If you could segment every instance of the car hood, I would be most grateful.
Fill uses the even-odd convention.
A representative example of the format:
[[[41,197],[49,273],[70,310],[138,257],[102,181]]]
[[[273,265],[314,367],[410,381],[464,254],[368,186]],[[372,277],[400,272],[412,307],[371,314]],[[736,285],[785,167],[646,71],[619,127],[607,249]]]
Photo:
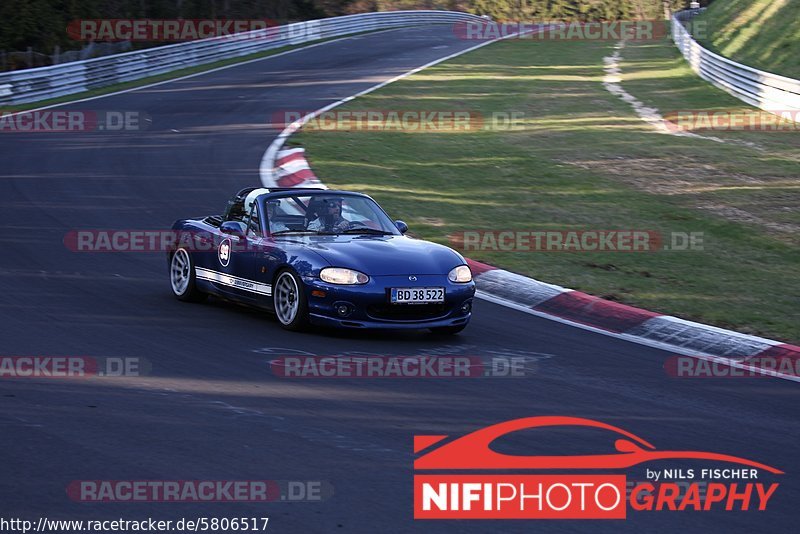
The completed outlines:
[[[332,266],[355,269],[371,276],[416,274],[422,275],[446,274],[455,267],[466,263],[461,255],[445,246],[426,241],[414,239],[404,236],[374,236],[340,235],[338,236],[307,236],[300,239],[295,238],[287,239],[296,242],[301,241],[306,246],[318,254]]]

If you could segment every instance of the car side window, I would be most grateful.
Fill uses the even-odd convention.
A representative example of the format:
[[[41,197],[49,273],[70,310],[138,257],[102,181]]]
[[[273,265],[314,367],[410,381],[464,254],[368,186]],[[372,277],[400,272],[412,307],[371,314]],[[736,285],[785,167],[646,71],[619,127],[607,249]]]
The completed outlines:
[[[256,237],[262,237],[262,233],[260,223],[260,219],[258,213],[258,204],[254,202],[249,215],[244,219],[248,229],[248,235],[252,235]]]

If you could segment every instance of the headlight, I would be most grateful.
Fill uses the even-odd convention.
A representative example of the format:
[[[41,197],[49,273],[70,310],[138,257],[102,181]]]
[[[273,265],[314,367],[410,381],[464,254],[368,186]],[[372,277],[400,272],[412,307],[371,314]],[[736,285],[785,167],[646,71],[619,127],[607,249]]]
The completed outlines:
[[[466,283],[472,281],[472,275],[469,267],[465,265],[461,265],[451,270],[448,275],[448,279],[452,282],[459,283]]]
[[[320,277],[323,281],[334,284],[345,285],[351,285],[364,284],[369,281],[369,277],[361,272],[344,268],[328,267],[330,268],[325,268],[320,271]]]

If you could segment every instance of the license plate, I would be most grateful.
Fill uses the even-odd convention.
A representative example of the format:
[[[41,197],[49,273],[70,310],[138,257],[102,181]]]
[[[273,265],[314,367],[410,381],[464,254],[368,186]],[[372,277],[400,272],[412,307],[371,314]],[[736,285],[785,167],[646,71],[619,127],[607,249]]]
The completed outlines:
[[[400,304],[416,304],[439,303],[444,302],[445,290],[440,287],[420,287],[416,288],[391,288],[391,303]]]

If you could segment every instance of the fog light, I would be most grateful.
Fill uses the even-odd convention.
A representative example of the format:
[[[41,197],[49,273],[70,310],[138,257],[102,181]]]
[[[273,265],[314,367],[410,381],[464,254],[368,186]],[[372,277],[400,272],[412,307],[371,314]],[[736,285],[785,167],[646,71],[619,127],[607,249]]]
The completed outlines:
[[[465,302],[464,302],[461,307],[461,311],[465,314],[470,312],[471,310],[471,302],[469,301]]]
[[[336,312],[340,317],[344,317],[348,316],[351,312],[351,311],[350,307],[346,304],[338,304],[335,306]]]

